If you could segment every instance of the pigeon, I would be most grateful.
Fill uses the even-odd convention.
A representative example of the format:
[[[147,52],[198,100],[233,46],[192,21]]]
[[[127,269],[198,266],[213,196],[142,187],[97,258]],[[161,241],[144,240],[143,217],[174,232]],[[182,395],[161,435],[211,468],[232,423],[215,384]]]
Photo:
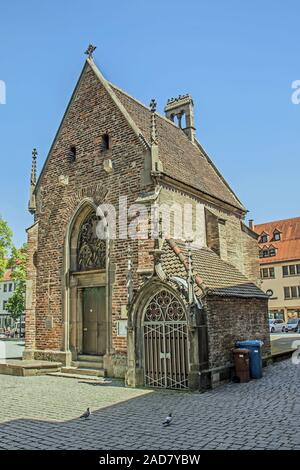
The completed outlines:
[[[162,424],[165,426],[169,426],[171,424],[172,418],[172,413],[168,413],[170,414],[165,418],[165,420]]]
[[[90,408],[86,408],[88,409],[79,417],[81,418],[85,418],[85,419],[89,418],[90,414],[91,416]]]

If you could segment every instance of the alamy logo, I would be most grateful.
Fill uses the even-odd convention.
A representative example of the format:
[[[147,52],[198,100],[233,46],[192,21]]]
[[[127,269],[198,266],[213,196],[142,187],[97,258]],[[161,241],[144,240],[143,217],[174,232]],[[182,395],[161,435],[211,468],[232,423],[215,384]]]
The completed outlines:
[[[4,81],[2,80],[0,80],[0,105],[2,105],[6,104],[6,85]]]
[[[292,93],[291,97],[291,100],[293,104],[298,105],[300,102],[300,80],[294,80],[291,85],[292,89],[296,90]]]

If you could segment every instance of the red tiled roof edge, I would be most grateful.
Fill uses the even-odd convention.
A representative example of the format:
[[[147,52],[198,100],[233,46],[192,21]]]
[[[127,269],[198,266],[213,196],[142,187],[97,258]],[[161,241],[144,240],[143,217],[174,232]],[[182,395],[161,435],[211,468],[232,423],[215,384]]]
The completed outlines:
[[[186,271],[188,271],[188,262],[182,252],[180,248],[179,248],[174,240],[169,238],[165,240],[183,265]],[[205,294],[208,289],[203,280],[199,275],[200,274],[196,274],[195,277],[195,281],[198,287],[202,290],[203,294]]]

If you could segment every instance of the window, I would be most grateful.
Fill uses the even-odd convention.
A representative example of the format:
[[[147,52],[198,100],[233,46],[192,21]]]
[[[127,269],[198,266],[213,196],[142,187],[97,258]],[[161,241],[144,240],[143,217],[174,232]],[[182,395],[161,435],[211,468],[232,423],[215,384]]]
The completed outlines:
[[[268,235],[266,234],[262,234],[260,239],[260,243],[267,243],[268,241]]]
[[[283,277],[285,277],[289,275],[289,271],[288,266],[283,266],[282,269],[283,273]]]
[[[3,301],[3,310],[6,310],[6,307],[7,301]]]
[[[281,239],[281,234],[278,232],[274,232],[273,237],[274,241],[280,241]]]
[[[291,297],[290,294],[290,288],[288,287],[284,287],[284,297],[285,299],[289,299]]]
[[[296,286],[292,286],[291,289],[291,297],[293,298],[297,298],[298,296],[298,290]]]
[[[284,287],[284,298],[287,299],[296,298],[300,298],[300,286],[292,286],[290,287]]]
[[[269,250],[263,250],[262,255],[263,253],[263,257],[268,257],[269,255]]]
[[[284,266],[282,267],[283,277],[293,276],[300,275],[300,264],[296,264],[298,265],[292,265]]]
[[[294,275],[296,274],[296,270],[295,265],[290,265],[289,268],[289,273],[290,275]]]
[[[109,135],[107,134],[103,134],[101,140],[101,152],[105,152],[105,151],[109,150],[110,146]]]
[[[275,278],[275,271],[274,267],[269,267],[271,268],[265,268],[261,269],[260,274],[261,272],[261,278]]]
[[[12,291],[13,284],[11,283],[9,283],[9,290],[8,288],[9,292],[13,292]]]
[[[6,292],[7,292],[7,284],[4,284],[3,291]]]
[[[269,254],[270,258],[271,256],[275,256],[276,254],[276,252],[275,247],[274,249],[273,247],[269,249]]]
[[[76,148],[75,146],[71,146],[69,150],[68,156],[69,160],[71,163],[75,162],[76,158]]]

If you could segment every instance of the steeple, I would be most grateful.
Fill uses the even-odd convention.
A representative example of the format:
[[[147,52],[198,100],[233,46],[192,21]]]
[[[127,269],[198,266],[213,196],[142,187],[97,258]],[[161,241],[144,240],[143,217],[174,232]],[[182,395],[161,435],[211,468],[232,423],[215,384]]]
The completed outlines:
[[[36,201],[34,192],[37,180],[36,175],[36,162],[38,153],[37,152],[36,148],[34,148],[32,152],[32,165],[31,169],[30,186],[30,192],[28,208],[30,213],[34,214],[36,210]]]

